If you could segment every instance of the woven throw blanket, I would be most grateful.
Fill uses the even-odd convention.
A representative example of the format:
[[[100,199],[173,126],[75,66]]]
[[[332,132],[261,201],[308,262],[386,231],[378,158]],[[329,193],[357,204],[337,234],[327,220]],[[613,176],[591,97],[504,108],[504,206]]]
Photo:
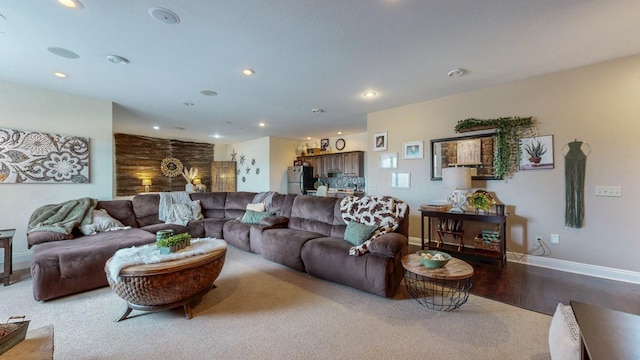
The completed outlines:
[[[116,283],[120,280],[119,276],[121,269],[130,266],[144,264],[149,264],[177,260],[207,253],[222,249],[226,249],[227,244],[224,240],[209,238],[199,238],[191,240],[191,245],[177,252],[165,255],[161,254],[155,243],[141,246],[121,249],[114,254],[109,263],[108,270],[109,275]]]
[[[165,222],[169,219],[172,214],[173,209],[172,206],[174,204],[188,204],[191,200],[187,192],[161,192],[160,194],[158,216],[159,214],[159,220]]]
[[[354,221],[362,224],[377,226],[377,229],[369,239],[362,244],[349,249],[349,255],[358,256],[368,252],[368,247],[371,242],[380,236],[386,233],[395,231],[403,220],[407,214],[408,204],[391,196],[373,196],[357,197],[352,196],[343,198],[340,204],[340,208],[342,213],[342,219],[347,223]]]

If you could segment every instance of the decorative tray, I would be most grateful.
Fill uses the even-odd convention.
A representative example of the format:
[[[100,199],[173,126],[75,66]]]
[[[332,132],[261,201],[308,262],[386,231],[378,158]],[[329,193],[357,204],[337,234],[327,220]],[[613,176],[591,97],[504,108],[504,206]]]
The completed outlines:
[[[0,323],[0,354],[2,354],[20,342],[25,339],[28,327],[30,320],[24,321],[11,322],[12,320],[19,319],[24,319],[24,316],[13,316],[8,319],[7,323]]]

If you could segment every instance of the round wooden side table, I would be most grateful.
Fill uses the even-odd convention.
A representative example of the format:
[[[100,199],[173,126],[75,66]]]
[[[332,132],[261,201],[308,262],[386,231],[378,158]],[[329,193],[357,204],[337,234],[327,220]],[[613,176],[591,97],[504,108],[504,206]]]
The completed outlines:
[[[417,254],[410,254],[403,257],[401,261],[404,268],[404,279],[406,288],[410,295],[422,305],[431,310],[446,311],[451,311],[457,309],[465,303],[468,299],[472,276],[474,272],[473,267],[461,259],[453,258],[442,268],[432,269],[425,267],[421,262]]]

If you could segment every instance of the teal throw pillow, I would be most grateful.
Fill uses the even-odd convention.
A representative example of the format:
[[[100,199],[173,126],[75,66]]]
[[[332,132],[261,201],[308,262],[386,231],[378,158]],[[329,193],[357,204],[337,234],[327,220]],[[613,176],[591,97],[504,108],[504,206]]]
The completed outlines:
[[[275,213],[273,212],[259,212],[250,210],[246,210],[246,211],[241,221],[243,223],[255,224],[259,224],[262,219],[269,216],[275,215]]]
[[[377,226],[373,225],[368,225],[362,224],[352,221],[351,220],[348,224],[344,234],[344,240],[349,242],[356,246],[360,245],[369,239],[373,233],[377,230]]]

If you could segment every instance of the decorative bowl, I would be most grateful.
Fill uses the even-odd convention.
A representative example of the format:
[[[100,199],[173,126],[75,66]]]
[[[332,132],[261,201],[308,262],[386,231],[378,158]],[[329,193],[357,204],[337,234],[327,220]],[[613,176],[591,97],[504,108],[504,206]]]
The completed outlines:
[[[435,250],[421,250],[416,252],[421,262],[425,267],[434,269],[436,268],[440,268],[447,264],[447,263],[451,258],[450,254]],[[422,254],[429,254],[433,256],[437,254],[441,254],[444,260],[435,260],[427,258]]]

